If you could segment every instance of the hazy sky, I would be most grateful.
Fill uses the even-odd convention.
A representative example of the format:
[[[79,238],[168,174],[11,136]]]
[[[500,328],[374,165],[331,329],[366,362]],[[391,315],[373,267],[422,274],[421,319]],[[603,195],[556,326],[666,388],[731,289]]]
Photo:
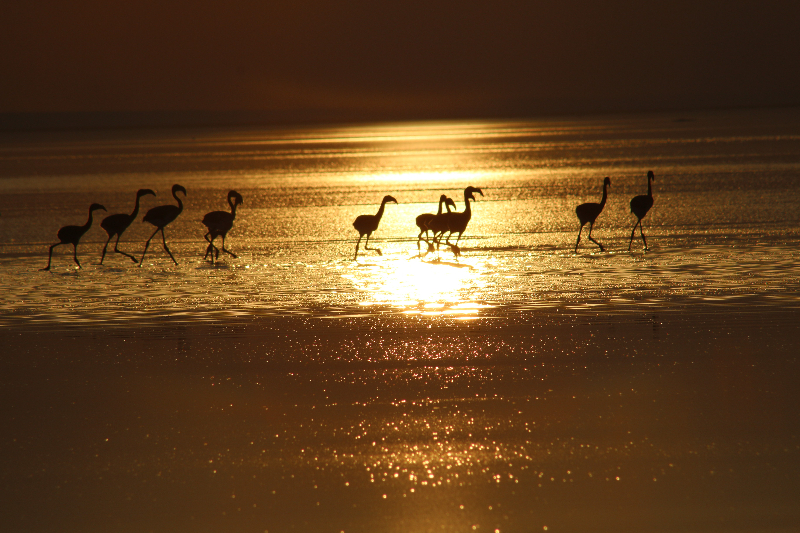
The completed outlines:
[[[276,1],[74,0],[39,2],[6,2],[0,13],[0,112],[61,111],[259,110],[302,119],[365,119],[526,116],[537,114],[800,104],[800,2],[596,0],[555,1],[447,0],[346,1],[296,0]]]

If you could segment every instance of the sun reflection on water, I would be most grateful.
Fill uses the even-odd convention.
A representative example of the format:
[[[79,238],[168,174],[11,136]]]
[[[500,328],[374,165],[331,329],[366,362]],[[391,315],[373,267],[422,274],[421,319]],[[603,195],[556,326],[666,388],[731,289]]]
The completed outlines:
[[[481,309],[492,306],[474,298],[473,293],[481,291],[485,282],[484,272],[471,264],[450,263],[439,260],[432,261],[384,259],[343,275],[356,289],[364,293],[365,298],[361,300],[360,305],[365,307],[380,306],[388,306],[400,309],[402,313],[424,315],[445,315],[464,318],[478,315]]]

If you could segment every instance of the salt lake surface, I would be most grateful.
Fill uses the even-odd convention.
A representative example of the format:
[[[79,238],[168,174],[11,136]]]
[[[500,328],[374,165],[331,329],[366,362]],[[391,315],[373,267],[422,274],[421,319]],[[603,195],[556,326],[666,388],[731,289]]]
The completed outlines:
[[[3,343],[3,520],[17,529],[200,531],[356,531],[791,530],[800,520],[795,504],[800,488],[800,429],[797,392],[800,302],[800,110],[482,122],[387,124],[310,128],[5,134],[0,145],[0,330]],[[159,196],[144,196],[142,210],[169,202],[174,182],[187,188],[184,213],[165,230],[177,267],[154,240],[141,268],[117,253],[98,265],[106,235],[96,222],[79,245],[80,271],[74,267],[69,246],[57,247],[52,272],[40,272],[59,226],[84,223],[90,202],[102,203],[110,213],[131,212],[136,189],[153,188]],[[461,211],[465,186],[482,187],[458,257],[447,250],[418,257],[414,218],[435,209],[440,193],[453,197]],[[204,260],[202,214],[223,208],[230,188],[245,197],[226,245],[239,255],[213,265]],[[608,202],[592,233],[608,249],[602,253],[585,238],[574,254],[578,203],[599,200],[604,176],[612,178]],[[350,224],[358,214],[374,213],[385,193],[395,196],[371,242],[384,252],[353,254],[357,234]],[[630,198],[646,192],[646,171],[653,169],[655,205],[643,223],[650,250],[637,238],[630,253]],[[139,216],[120,244],[138,258],[151,231]]]

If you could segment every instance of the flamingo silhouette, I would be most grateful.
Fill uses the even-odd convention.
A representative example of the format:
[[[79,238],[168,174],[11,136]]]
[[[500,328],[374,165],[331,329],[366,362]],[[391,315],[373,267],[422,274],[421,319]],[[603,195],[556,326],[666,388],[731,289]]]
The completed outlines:
[[[428,244],[428,252],[433,251],[433,245],[428,238],[429,224],[436,216],[441,216],[443,205],[448,199],[446,195],[442,194],[439,199],[438,210],[437,214],[429,213],[424,213],[417,216],[415,221],[417,226],[420,230],[418,237],[418,253],[420,253],[420,243],[423,239]],[[423,238],[423,234],[426,236]]]
[[[82,269],[77,257],[77,246],[81,238],[91,227],[93,220],[93,211],[101,209],[105,211],[107,209],[100,204],[92,203],[89,209],[89,214],[87,222],[82,226],[71,225],[60,228],[57,234],[60,242],[50,246],[49,253],[48,263],[46,267],[41,270],[45,271],[49,271],[51,266],[52,253],[54,248],[62,244],[72,244],[74,248],[74,260],[78,267]]]
[[[654,173],[649,170],[647,175],[648,181],[648,191],[646,195],[638,195],[633,198],[630,203],[631,212],[637,217],[637,223],[634,225],[629,243],[629,251],[630,251],[635,232],[636,226],[639,226],[644,245],[644,251],[648,249],[645,236],[643,232],[642,224],[642,220],[647,214],[653,205],[654,201],[652,194],[652,183],[654,180]]]
[[[433,233],[433,240],[437,245],[437,250],[441,238],[449,229],[448,217],[456,208],[455,202],[447,196],[445,202],[446,211],[435,216],[429,221],[428,226]]]
[[[610,178],[604,177],[602,199],[599,203],[588,202],[577,206],[575,210],[581,224],[575,248],[577,254],[578,246],[580,241],[582,229],[587,222],[590,223],[590,228],[588,238],[590,240],[599,246],[601,253],[605,248],[591,236],[593,225],[596,219],[602,211],[605,205],[607,198],[607,187],[611,185]]]
[[[179,191],[186,195],[186,190],[182,185],[175,184],[172,188],[172,195],[178,204],[177,206],[169,204],[155,207],[150,209],[143,218],[143,222],[151,223],[157,228],[147,241],[139,265],[141,267],[149,244],[152,238],[160,231],[162,235],[162,243],[165,250],[176,265],[178,264],[168,247],[166,243],[164,232],[164,227],[177,218],[183,210],[183,203],[177,195]]]
[[[156,195],[156,193],[150,189],[139,189],[137,192],[134,208],[131,214],[118,213],[107,216],[102,220],[100,225],[108,233],[108,238],[103,249],[100,263],[102,266],[106,253],[108,244],[114,235],[118,236],[115,243],[114,252],[127,256],[135,263],[138,261],[131,255],[118,249],[118,245],[122,234],[137,217],[139,210],[140,198],[145,195]]]
[[[483,196],[482,189],[471,186],[468,186],[464,191],[465,210],[462,212],[448,212],[445,219],[448,226],[448,234],[446,238],[446,243],[451,249],[456,256],[460,255],[460,251],[458,243],[471,218],[471,209],[469,201],[476,201],[473,193],[476,192]],[[448,242],[453,233],[459,233],[455,244]]]
[[[205,254],[204,259],[211,255],[212,262],[219,257],[219,249],[212,243],[217,236],[222,236],[222,251],[237,259],[237,255],[231,252],[225,248],[225,238],[227,233],[232,227],[236,214],[236,206],[243,203],[243,197],[237,192],[232,190],[228,192],[227,199],[231,209],[231,212],[219,211],[208,212],[203,218],[202,223],[209,229],[204,237],[209,243]]]
[[[374,215],[367,214],[358,216],[353,223],[353,227],[359,232],[359,238],[356,245],[354,260],[356,259],[361,238],[365,235],[367,236],[364,249],[377,251],[379,255],[383,255],[380,249],[368,247],[368,242],[371,235],[377,229],[384,212],[385,204],[391,202],[397,203],[396,199],[388,195],[383,198],[378,212]]]

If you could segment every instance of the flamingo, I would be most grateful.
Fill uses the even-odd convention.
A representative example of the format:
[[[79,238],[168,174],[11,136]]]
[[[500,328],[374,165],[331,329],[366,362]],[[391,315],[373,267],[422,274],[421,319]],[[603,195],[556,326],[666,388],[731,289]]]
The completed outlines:
[[[438,214],[431,219],[428,224],[428,228],[433,232],[433,241],[437,243],[437,247],[442,235],[449,230],[448,216],[452,213],[451,209],[456,210],[456,203],[451,198],[446,197],[445,202],[446,212]]]
[[[135,263],[138,261],[131,255],[118,249],[118,245],[122,234],[137,217],[139,210],[140,198],[145,195],[157,195],[152,189],[139,189],[137,192],[134,208],[131,214],[118,213],[110,215],[104,218],[100,225],[108,233],[108,238],[103,249],[100,263],[102,266],[108,245],[114,235],[118,236],[115,243],[114,251],[128,257]]]
[[[590,240],[599,246],[601,253],[605,248],[591,236],[593,225],[596,219],[602,211],[605,205],[607,198],[607,187],[611,186],[610,177],[604,177],[602,198],[600,203],[587,202],[576,207],[576,213],[579,219],[581,225],[579,231],[575,248],[575,252],[577,252],[583,226],[589,221],[590,227],[588,238]]]
[[[648,190],[646,195],[639,195],[633,198],[630,203],[631,212],[637,217],[637,222],[633,228],[629,244],[629,251],[630,251],[635,232],[636,226],[639,226],[644,245],[644,251],[648,249],[641,222],[653,205],[654,202],[652,194],[652,183],[654,180],[654,173],[649,170],[647,175],[648,181]]]
[[[97,203],[92,203],[89,209],[89,214],[87,222],[82,226],[71,225],[60,228],[57,234],[60,242],[50,246],[49,253],[48,263],[46,267],[41,270],[45,271],[49,271],[51,266],[51,262],[53,250],[56,246],[63,244],[72,244],[74,248],[74,260],[78,267],[82,269],[77,257],[77,246],[81,238],[91,227],[93,220],[93,211],[101,209],[105,211],[105,207]]]
[[[433,244],[428,239],[429,224],[433,218],[442,214],[443,205],[448,199],[446,195],[442,194],[439,199],[438,210],[437,214],[429,213],[423,213],[416,217],[416,224],[420,231],[418,238],[418,254],[420,251],[420,244],[421,240],[425,240],[428,245],[428,252],[433,251]],[[424,233],[425,238],[422,237]]]
[[[377,229],[383,214],[386,202],[393,202],[397,204],[396,199],[388,195],[383,198],[378,212],[374,215],[361,215],[357,217],[353,223],[353,227],[359,232],[359,238],[356,245],[354,260],[357,259],[357,254],[361,238],[365,235],[367,236],[365,243],[365,250],[372,250],[377,251],[379,255],[382,255],[381,250],[376,248],[368,248],[368,242],[371,234]]]
[[[228,192],[227,199],[231,209],[231,212],[219,211],[208,212],[203,218],[202,223],[209,229],[204,238],[209,242],[204,259],[210,255],[212,262],[219,257],[219,249],[212,244],[217,235],[222,237],[222,251],[227,253],[237,259],[237,255],[231,252],[225,248],[225,238],[227,233],[232,227],[236,214],[236,206],[243,203],[243,197],[237,192],[233,190]]]
[[[164,233],[164,227],[177,218],[183,210],[183,203],[177,195],[179,191],[186,195],[186,190],[182,185],[175,184],[172,188],[172,195],[178,204],[177,206],[169,204],[155,207],[150,209],[143,218],[143,222],[149,222],[157,228],[147,241],[145,247],[139,266],[141,266],[151,239],[160,231],[162,235],[162,240],[163,246],[175,264],[178,264],[171,252],[167,246]]]
[[[482,189],[471,186],[468,186],[464,191],[465,210],[462,212],[452,212],[447,214],[446,219],[448,227],[448,234],[446,238],[446,244],[450,246],[456,256],[460,255],[460,250],[458,247],[458,243],[471,218],[471,209],[469,200],[476,201],[473,193],[476,192],[483,196]],[[449,238],[454,233],[459,233],[455,244],[449,243]]]

